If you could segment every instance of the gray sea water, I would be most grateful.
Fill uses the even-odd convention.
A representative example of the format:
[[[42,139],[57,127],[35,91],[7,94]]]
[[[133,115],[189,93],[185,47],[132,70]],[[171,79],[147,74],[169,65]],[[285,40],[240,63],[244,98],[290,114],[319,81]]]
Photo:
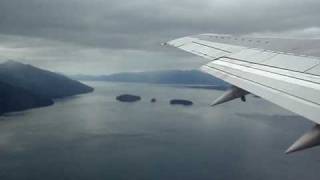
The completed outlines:
[[[102,179],[115,180],[159,180],[188,180],[235,179],[240,180],[257,179],[261,180],[280,179],[297,180],[306,179],[310,180],[319,179],[320,171],[320,148],[289,155],[283,153],[289,145],[305,131],[312,127],[312,123],[305,119],[258,98],[249,97],[247,104],[237,101],[212,108],[208,105],[223,92],[219,91],[182,88],[142,84],[100,83],[88,83],[96,89],[94,93],[58,100],[54,106],[9,114],[0,118],[0,179],[56,180],[60,179],[73,180],[98,180]],[[126,93],[141,95],[144,100],[132,104],[122,103],[115,100],[116,95]],[[190,107],[172,106],[168,103],[171,98],[184,98],[194,101],[194,106]],[[152,97],[157,98],[157,103],[149,103]]]

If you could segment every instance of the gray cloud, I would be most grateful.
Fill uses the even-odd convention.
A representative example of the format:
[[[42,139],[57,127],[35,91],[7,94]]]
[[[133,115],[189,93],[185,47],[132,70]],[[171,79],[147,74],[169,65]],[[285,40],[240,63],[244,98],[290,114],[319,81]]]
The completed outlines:
[[[311,32],[313,36],[319,36],[320,0],[309,0],[301,1],[295,0],[271,1],[239,0],[201,0],[197,1],[187,0],[170,1],[166,0],[134,0],[130,1],[118,0],[18,0],[0,0],[0,55],[1,59],[12,58],[19,59],[54,70],[70,73],[76,73],[80,70],[85,73],[106,73],[120,71],[135,71],[149,69],[175,68],[177,66],[184,68],[192,68],[205,61],[175,52],[159,46],[160,43],[181,36],[208,32],[240,34],[285,32],[283,34],[297,35],[302,36]],[[89,69],[80,68],[83,67],[93,67]]]

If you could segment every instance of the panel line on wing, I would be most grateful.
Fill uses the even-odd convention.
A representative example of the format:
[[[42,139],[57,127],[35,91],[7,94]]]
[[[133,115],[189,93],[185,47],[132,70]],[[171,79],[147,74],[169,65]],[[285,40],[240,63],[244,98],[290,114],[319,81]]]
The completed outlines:
[[[191,42],[193,43],[207,47],[211,48],[225,52],[229,53],[233,53],[230,51],[229,51],[215,47],[208,45],[193,41]]]

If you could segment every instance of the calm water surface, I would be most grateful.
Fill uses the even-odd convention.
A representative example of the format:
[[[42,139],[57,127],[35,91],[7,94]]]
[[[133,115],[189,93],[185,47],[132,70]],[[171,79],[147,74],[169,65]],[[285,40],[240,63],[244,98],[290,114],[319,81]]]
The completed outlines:
[[[247,104],[237,101],[213,108],[209,107],[210,103],[223,92],[217,91],[168,87],[155,85],[100,83],[88,83],[97,89],[94,93],[58,100],[54,106],[16,113],[9,114],[0,118],[0,180],[15,179],[46,180],[69,179],[79,180],[86,179],[130,180],[159,179],[167,180],[210,179],[251,179],[268,180],[272,179],[309,180],[318,179],[320,175],[320,150],[317,148],[292,155],[286,155],[282,152],[298,137],[312,126],[310,122],[276,106],[257,98],[250,97]],[[140,94],[144,100],[133,104],[121,103],[115,100],[115,96],[124,93]],[[172,98],[185,98],[191,100],[196,104],[192,107],[170,106],[168,102]],[[149,103],[152,97],[157,98],[157,103]]]

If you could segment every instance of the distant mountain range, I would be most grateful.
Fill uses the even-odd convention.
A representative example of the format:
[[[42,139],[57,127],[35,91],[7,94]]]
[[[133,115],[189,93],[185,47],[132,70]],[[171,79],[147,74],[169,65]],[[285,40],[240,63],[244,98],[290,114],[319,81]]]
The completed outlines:
[[[122,82],[145,83],[163,84],[182,85],[186,85],[192,87],[207,87],[214,86],[212,87],[222,88],[229,87],[229,84],[208,74],[202,72],[197,70],[172,70],[168,71],[162,71],[142,72],[124,73],[120,73],[109,75],[89,76],[91,75],[76,75],[71,77],[78,80],[87,81],[101,81]]]
[[[37,68],[33,66],[24,64],[11,60],[4,63],[0,64],[0,114],[7,112],[17,111],[37,107],[52,105],[54,98],[60,98],[73,95],[91,92],[93,91],[93,88],[59,74]]]

